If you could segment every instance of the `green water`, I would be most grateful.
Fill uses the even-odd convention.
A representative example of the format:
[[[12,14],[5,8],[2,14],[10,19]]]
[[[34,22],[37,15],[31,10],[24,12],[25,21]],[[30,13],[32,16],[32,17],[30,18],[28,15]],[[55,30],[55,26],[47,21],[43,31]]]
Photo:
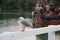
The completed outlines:
[[[11,13],[7,12],[4,12],[0,13],[0,21],[2,19],[6,19],[17,18],[21,17],[21,16],[25,18],[31,18],[32,17],[31,12],[25,12],[17,13],[13,13],[9,12]]]

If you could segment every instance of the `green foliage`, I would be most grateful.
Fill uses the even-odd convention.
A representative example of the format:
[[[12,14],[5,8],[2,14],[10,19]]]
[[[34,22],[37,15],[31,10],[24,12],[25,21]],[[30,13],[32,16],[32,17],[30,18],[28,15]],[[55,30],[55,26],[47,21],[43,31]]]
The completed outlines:
[[[24,10],[28,10],[32,9],[35,5],[37,1],[38,0],[3,0],[2,3],[1,5],[0,3],[0,8],[4,10],[17,9],[22,8]],[[60,0],[54,0],[54,1],[56,5],[60,5]]]
[[[48,34],[47,33],[45,34],[37,35],[37,40],[41,40],[39,39],[44,40],[48,40]]]
[[[30,1],[26,0],[3,0],[2,4],[0,5],[1,7],[0,8],[2,8],[4,10],[17,9],[22,8],[26,10],[30,8],[33,8],[35,4],[36,1],[34,0],[28,0]]]

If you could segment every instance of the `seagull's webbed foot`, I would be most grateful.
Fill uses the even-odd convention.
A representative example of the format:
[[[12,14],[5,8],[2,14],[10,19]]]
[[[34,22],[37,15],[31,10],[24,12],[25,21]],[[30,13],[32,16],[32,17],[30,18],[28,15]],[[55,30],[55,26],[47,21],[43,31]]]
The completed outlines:
[[[25,31],[25,27],[23,27],[21,31],[22,32],[24,32]]]

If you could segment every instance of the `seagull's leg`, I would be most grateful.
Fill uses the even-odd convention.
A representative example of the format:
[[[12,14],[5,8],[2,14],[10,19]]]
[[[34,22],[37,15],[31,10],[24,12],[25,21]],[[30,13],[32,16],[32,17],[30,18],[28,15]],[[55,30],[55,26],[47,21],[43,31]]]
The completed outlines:
[[[21,32],[25,31],[25,27],[23,27],[21,31],[23,31]]]

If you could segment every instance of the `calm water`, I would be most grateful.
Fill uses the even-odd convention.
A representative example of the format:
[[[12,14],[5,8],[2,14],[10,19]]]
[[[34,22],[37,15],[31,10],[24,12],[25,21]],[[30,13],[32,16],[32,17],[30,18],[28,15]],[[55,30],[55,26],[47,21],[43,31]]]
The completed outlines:
[[[9,26],[13,26],[17,20],[18,19],[7,19],[9,20],[5,19],[4,20],[0,20],[0,27]]]

